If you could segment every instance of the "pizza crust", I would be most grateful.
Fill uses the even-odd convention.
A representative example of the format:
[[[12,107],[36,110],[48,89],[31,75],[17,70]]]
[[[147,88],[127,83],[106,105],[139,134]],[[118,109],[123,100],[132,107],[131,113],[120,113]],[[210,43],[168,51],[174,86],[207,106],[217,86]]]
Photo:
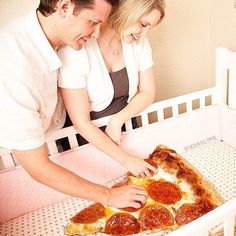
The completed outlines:
[[[220,205],[224,203],[224,200],[220,193],[218,192],[213,183],[212,183],[208,180],[192,165],[188,162],[185,158],[178,154],[174,151],[163,145],[158,145],[157,148],[159,148],[169,150],[170,154],[174,156],[179,158],[184,164],[196,173],[198,177],[200,182],[201,182],[201,186],[208,191],[211,197],[213,202],[217,205]]]

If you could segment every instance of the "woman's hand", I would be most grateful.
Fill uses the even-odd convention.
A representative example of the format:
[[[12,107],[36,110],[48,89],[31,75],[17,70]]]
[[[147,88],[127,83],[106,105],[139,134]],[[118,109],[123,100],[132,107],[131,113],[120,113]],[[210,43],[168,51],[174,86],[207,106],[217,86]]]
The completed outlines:
[[[151,172],[152,170],[155,174],[157,171],[157,169],[153,166],[151,165],[143,159],[140,158],[135,156],[130,156],[124,161],[126,162],[122,163],[125,168],[135,176],[143,178],[147,178],[151,176],[150,170]]]
[[[105,130],[105,132],[116,144],[120,145],[121,143],[121,128],[123,124],[123,123],[115,114],[109,121]]]

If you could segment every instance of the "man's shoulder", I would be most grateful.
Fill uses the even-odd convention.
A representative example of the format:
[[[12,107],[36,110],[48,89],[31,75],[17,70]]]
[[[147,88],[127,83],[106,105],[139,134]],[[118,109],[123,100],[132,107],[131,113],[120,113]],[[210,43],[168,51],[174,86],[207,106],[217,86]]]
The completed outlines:
[[[18,23],[14,21],[7,26],[1,29],[0,32],[1,43],[0,46],[0,69],[2,75],[10,75],[14,73],[23,74],[27,71],[28,75],[31,71],[31,65],[38,62],[36,56],[32,53],[35,49],[22,25],[21,24],[21,28]],[[22,22],[21,18],[19,21]]]
[[[0,35],[1,41],[0,48],[1,54],[5,56],[10,54],[11,52],[13,57],[20,57],[23,55],[28,54],[32,47],[31,39],[30,39],[28,30],[26,29],[26,25],[27,19],[29,22],[29,15],[27,15],[15,19],[11,21],[7,24],[4,27],[0,28]]]
[[[36,62],[36,58],[32,58],[31,54],[28,52],[30,52],[30,48],[26,45],[18,38],[8,34],[0,35],[0,36],[4,43],[5,41],[4,46],[1,42],[0,49],[0,66],[1,74],[4,75],[19,74],[17,75],[23,74],[27,71],[28,75],[30,72],[32,63]]]
[[[14,60],[23,60],[25,57],[25,55],[29,54],[30,48],[31,46],[26,33],[22,27],[21,25],[21,29],[17,29],[20,28],[16,25],[12,25],[14,26],[9,25],[9,26],[3,29],[1,29],[0,34],[1,41],[0,48],[1,53],[0,55],[1,59],[5,58],[11,62],[14,62]]]

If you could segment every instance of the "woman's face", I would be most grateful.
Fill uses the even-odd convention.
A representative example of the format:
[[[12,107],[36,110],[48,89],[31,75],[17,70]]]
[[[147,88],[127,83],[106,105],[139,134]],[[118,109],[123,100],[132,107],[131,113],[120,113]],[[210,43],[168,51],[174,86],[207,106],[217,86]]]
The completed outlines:
[[[154,8],[149,12],[144,14],[139,20],[139,21],[132,25],[131,25],[125,29],[122,33],[121,37],[124,42],[128,43],[132,43],[132,42],[137,40],[141,37],[143,36],[145,37],[146,36],[148,31],[157,24],[160,19],[161,15],[161,13],[158,9]]]

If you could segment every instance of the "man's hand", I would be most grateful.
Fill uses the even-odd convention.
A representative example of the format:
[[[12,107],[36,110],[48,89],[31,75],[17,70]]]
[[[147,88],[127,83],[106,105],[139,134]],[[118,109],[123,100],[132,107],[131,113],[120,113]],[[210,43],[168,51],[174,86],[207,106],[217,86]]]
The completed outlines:
[[[119,187],[109,189],[109,198],[107,204],[106,202],[107,205],[119,208],[131,207],[138,208],[141,206],[141,202],[143,206],[146,202],[147,197],[147,193],[144,188],[134,185],[130,184],[132,185],[127,185]]]

